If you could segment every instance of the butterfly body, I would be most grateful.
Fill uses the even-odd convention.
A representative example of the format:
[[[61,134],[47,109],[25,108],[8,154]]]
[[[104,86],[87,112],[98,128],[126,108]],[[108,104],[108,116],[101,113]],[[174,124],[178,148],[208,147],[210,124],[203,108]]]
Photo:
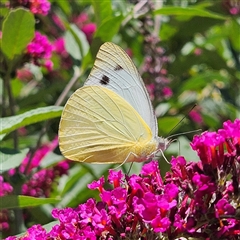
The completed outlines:
[[[59,143],[60,149],[64,156],[69,159],[80,162],[101,163],[141,162],[153,156],[157,151],[165,150],[169,142],[158,136],[157,123],[149,97],[143,82],[135,66],[127,54],[119,47],[112,43],[105,43],[101,47],[97,55],[94,66],[90,74],[83,87],[74,92],[65,105],[61,118],[59,129]]]

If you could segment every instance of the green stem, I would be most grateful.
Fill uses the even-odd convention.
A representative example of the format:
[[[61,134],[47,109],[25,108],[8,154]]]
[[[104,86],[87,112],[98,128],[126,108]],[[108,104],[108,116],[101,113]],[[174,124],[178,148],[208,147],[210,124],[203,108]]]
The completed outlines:
[[[9,107],[11,116],[15,116],[15,100],[13,96],[11,85],[11,74],[13,67],[13,62],[9,62],[9,64],[5,77],[3,78],[4,84],[4,92],[3,96],[4,104],[4,111],[7,116],[7,107]],[[14,226],[13,230],[12,230],[14,235],[20,233],[24,228],[24,223],[22,211],[20,208],[16,208],[15,210],[14,208],[14,217],[15,215],[13,227]],[[18,150],[18,136],[17,131],[13,131],[13,141],[14,149]],[[14,191],[17,195],[21,194],[22,182],[20,181],[19,180],[15,188],[14,186]],[[7,97],[8,99],[8,105],[7,102]]]
[[[3,94],[4,96],[4,101],[5,107],[4,105],[4,110],[6,113],[6,106],[7,108],[6,99],[6,92],[8,96],[9,106],[11,116],[15,116],[15,101],[12,92],[10,81],[11,81],[11,76],[12,66],[10,63],[9,66],[4,79],[3,78],[5,88],[4,91],[7,91]],[[18,150],[18,136],[17,131],[14,131],[13,134],[13,141],[14,149]]]

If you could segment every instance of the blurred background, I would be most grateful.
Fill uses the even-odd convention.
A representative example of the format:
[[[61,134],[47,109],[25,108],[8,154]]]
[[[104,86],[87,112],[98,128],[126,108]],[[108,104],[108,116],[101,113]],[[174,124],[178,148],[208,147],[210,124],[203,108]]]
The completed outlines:
[[[0,87],[2,120],[1,151],[2,166],[0,179],[3,187],[0,193],[1,198],[20,195],[53,199],[42,203],[27,198],[20,213],[12,208],[19,205],[5,200],[0,216],[0,228],[5,236],[20,232],[35,223],[45,224],[52,221],[51,212],[52,207],[75,207],[84,202],[90,197],[98,197],[98,192],[87,189],[87,184],[103,175],[107,176],[109,169],[117,166],[107,165],[81,164],[65,160],[59,151],[57,138],[59,122],[62,108],[72,93],[83,85],[91,70],[98,50],[102,43],[110,41],[122,47],[134,61],[147,88],[158,119],[159,135],[166,138],[174,134],[180,134],[165,153],[165,157],[170,161],[172,156],[183,155],[187,161],[198,161],[198,157],[189,144],[194,135],[204,131],[215,131],[221,127],[224,121],[240,118],[240,0],[203,1],[199,0],[147,1],[142,0],[102,1],[52,1],[23,0],[7,1],[2,0],[0,4],[1,36],[0,73],[1,89]],[[160,155],[159,162],[162,175],[169,170],[170,166]],[[139,174],[142,164],[134,163],[130,173]],[[129,169],[129,164],[125,164],[120,168],[126,173]],[[22,224],[18,224],[16,216],[20,217]],[[185,132],[199,130],[200,132],[187,133]]]

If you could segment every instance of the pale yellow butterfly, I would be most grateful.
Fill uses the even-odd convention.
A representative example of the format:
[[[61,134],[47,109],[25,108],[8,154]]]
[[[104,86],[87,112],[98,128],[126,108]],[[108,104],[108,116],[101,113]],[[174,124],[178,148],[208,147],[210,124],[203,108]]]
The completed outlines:
[[[59,129],[59,144],[62,154],[67,158],[75,161],[95,163],[110,163],[139,162],[143,161],[155,155],[156,152],[165,150],[168,147],[169,141],[158,136],[157,122],[153,110],[149,96],[142,80],[133,62],[123,49],[112,43],[107,42],[101,46],[98,53],[92,70],[83,87],[74,92],[66,104],[62,113]]]

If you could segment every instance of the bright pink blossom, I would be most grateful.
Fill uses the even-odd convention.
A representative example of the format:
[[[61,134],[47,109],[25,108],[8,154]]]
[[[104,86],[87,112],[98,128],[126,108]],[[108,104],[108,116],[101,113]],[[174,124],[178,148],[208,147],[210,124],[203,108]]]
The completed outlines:
[[[38,32],[35,32],[35,36],[33,40],[27,45],[27,52],[32,59],[35,65],[44,66],[49,70],[51,70],[52,66],[51,62],[50,64],[50,59],[52,55],[53,48],[52,44],[48,41],[47,37]]]
[[[195,122],[199,124],[202,124],[203,123],[203,119],[201,115],[198,111],[192,110],[189,114],[190,118]]]
[[[239,119],[233,122],[228,121],[224,123],[224,128],[216,132],[205,132],[193,139],[192,146],[197,152],[200,158],[200,162],[187,162],[184,157],[180,156],[171,160],[171,170],[162,178],[157,161],[152,161],[143,165],[140,175],[125,176],[121,171],[115,172],[111,170],[108,178],[111,188],[105,188],[103,177],[89,185],[89,188],[99,190],[101,201],[97,201],[91,198],[76,208],[54,209],[52,214],[60,222],[53,227],[45,239],[116,239],[120,237],[127,239],[162,239],[163,235],[167,239],[179,239],[183,237],[187,239],[238,239],[240,235],[240,221],[237,215],[238,205],[240,166]],[[41,229],[35,228],[36,233],[41,234]]]
[[[32,13],[37,14],[47,15],[50,9],[51,5],[49,1],[45,0],[29,0],[30,10]]]
[[[88,23],[81,28],[81,29],[85,34],[87,38],[88,42],[91,42],[93,37],[94,32],[95,34],[96,28],[97,28],[95,23]]]
[[[91,44],[92,39],[97,27],[96,24],[90,21],[88,15],[85,13],[81,13],[81,14],[73,19],[73,20],[79,28],[83,31],[87,38],[88,42],[90,42]]]
[[[163,91],[163,94],[165,98],[170,98],[173,94],[172,89],[168,87],[164,87],[162,91]]]

